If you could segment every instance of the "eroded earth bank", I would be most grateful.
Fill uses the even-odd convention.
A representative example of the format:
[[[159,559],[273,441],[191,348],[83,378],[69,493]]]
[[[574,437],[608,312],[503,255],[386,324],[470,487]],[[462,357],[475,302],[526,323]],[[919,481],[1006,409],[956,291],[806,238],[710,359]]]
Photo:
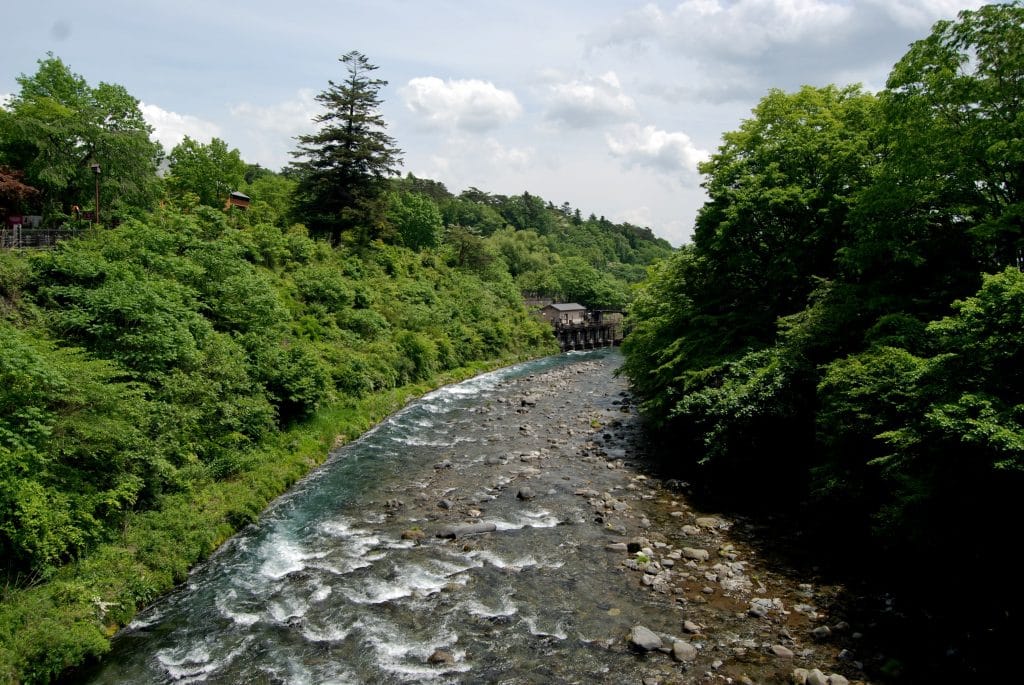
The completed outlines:
[[[775,569],[745,543],[747,523],[691,508],[683,483],[661,480],[646,470],[639,421],[622,380],[613,374],[622,358],[613,350],[554,357],[510,368],[431,393],[342,450],[193,573],[187,585],[144,612],[116,638],[114,650],[91,677],[93,682],[334,683],[439,682],[468,683],[630,683],[797,682],[842,684],[863,677],[857,658],[858,630],[828,614],[836,590]]]

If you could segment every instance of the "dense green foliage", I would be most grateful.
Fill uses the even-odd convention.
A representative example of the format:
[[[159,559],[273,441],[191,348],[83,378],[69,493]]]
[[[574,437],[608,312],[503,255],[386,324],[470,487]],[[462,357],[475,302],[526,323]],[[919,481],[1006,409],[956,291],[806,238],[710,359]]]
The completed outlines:
[[[92,87],[58,58],[51,55],[40,61],[37,74],[17,78],[21,89],[6,108],[0,107],[0,163],[24,173],[24,182],[42,192],[41,209],[45,218],[70,215],[73,205],[92,209],[95,180],[91,164],[99,164],[101,176],[101,208],[109,208],[116,215],[154,202],[157,196],[156,166],[162,153],[160,145],[150,140],[151,129],[144,120],[136,100],[122,86],[104,83]]]
[[[632,286],[645,278],[648,266],[672,254],[672,247],[649,230],[626,223],[617,224],[592,215],[586,220],[566,203],[559,207],[527,192],[517,196],[493,195],[472,187],[455,197],[439,182],[417,178],[411,174],[392,183],[398,194],[422,198],[416,206],[436,208],[446,229],[443,241],[454,247],[460,264],[471,262],[481,266],[496,262],[513,276],[519,290],[559,301],[575,301],[590,308],[619,309],[632,299]],[[392,223],[402,232],[401,224],[393,218]],[[432,218],[425,226],[437,226]]]
[[[237,149],[229,150],[227,144],[219,138],[212,138],[209,144],[204,144],[185,136],[182,142],[175,146],[168,155],[169,171],[167,182],[168,190],[175,196],[182,196],[187,193],[193,194],[200,203],[213,207],[223,204],[230,193],[242,187],[247,168]]]
[[[962,12],[958,20],[938,23],[929,37],[915,43],[892,71],[886,89],[874,97],[855,87],[804,88],[793,94],[772,91],[702,168],[710,200],[699,214],[693,243],[656,268],[631,307],[635,328],[625,343],[627,370],[651,417],[674,442],[677,461],[749,503],[772,507],[804,502],[817,521],[872,535],[900,559],[916,557],[915,569],[925,563],[938,585],[979,573],[998,533],[978,520],[1013,527],[1021,518],[1014,501],[1024,487],[1024,277],[1020,273],[1024,208],[1024,6],[1016,2]],[[951,539],[956,541],[956,559],[944,558]],[[913,577],[922,595],[935,586]]]

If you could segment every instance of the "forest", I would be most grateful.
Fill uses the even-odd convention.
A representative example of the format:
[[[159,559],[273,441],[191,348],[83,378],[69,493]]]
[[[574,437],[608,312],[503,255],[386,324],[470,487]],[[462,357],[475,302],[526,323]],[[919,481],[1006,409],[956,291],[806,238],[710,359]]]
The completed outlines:
[[[530,195],[498,196],[473,188],[456,195],[436,181],[395,174],[401,154],[377,111],[381,84],[366,56],[352,52],[340,58],[345,80],[324,90],[317,132],[300,138],[294,164],[278,173],[246,162],[226,141],[185,139],[165,154],[139,112],[138,101],[118,84],[91,85],[53,54],[38,60],[38,72],[18,78],[21,89],[0,112],[0,213],[41,216],[41,229],[58,228],[68,235],[51,249],[0,250],[0,628],[0,682],[45,682],[109,648],[109,637],[142,607],[186,578],[189,569],[262,511],[267,503],[327,457],[330,448],[351,440],[416,394],[491,367],[558,351],[549,326],[526,312],[523,291],[578,301],[592,307],[625,307],[649,265],[673,252],[647,228],[615,223]],[[230,193],[241,193],[250,201],[245,211],[225,204]]]
[[[709,198],[698,215],[693,242],[656,267],[630,308],[633,331],[624,343],[627,373],[667,446],[666,462],[735,506],[770,512],[794,512],[817,530],[822,554],[914,597],[922,627],[973,634],[977,656],[1002,653],[1021,618],[1019,593],[1002,591],[991,563],[1023,521],[1016,499],[1024,490],[1024,111],[1024,6],[1017,2],[962,12],[955,21],[941,21],[896,63],[882,92],[870,93],[858,86],[805,87],[796,92],[770,91],[701,168]]]

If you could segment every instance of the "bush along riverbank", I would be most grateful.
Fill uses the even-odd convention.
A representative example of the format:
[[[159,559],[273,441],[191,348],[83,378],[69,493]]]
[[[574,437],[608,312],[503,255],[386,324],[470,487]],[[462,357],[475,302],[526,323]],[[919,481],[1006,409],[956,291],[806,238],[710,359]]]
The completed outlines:
[[[109,636],[145,604],[184,579],[190,567],[259,514],[266,504],[326,458],[328,449],[363,432],[416,394],[490,367],[555,351],[549,329],[528,317],[508,272],[496,267],[461,268],[442,250],[418,252],[377,243],[350,250],[310,239],[301,226],[285,230],[198,207],[188,213],[170,209],[62,244],[48,254],[0,254],[0,553],[6,583],[0,607],[0,681],[42,682],[107,649]]]

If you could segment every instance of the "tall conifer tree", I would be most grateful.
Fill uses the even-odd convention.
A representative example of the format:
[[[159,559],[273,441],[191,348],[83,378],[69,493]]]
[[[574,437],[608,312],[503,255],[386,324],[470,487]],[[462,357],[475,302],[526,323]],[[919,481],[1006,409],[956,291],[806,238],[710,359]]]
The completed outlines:
[[[388,82],[371,76],[377,68],[359,51],[351,51],[339,59],[345,66],[348,74],[342,83],[329,82],[329,87],[315,98],[327,109],[313,120],[321,126],[316,133],[298,136],[298,149],[292,153],[297,159],[292,165],[298,179],[295,198],[296,213],[314,233],[330,235],[335,241],[345,231],[355,230],[360,240],[374,237],[386,177],[397,173],[401,153],[393,139],[385,133],[386,124],[379,112],[381,102],[378,93]]]

